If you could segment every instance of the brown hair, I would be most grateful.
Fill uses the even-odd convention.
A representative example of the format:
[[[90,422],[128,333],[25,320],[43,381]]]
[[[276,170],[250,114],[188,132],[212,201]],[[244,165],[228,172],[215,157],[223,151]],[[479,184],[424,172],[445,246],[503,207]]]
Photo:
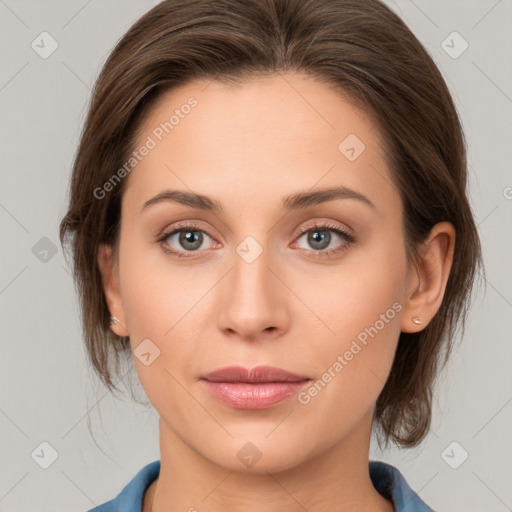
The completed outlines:
[[[141,117],[162,93],[196,79],[234,81],[280,72],[300,72],[331,85],[374,116],[384,138],[393,179],[400,192],[404,207],[404,234],[409,258],[417,258],[419,246],[437,222],[450,221],[457,233],[452,270],[439,311],[425,329],[417,333],[401,333],[391,373],[377,401],[374,420],[381,440],[411,447],[423,440],[430,426],[433,383],[452,346],[454,338],[466,317],[475,274],[482,265],[480,242],[467,196],[465,140],[456,110],[442,75],[425,49],[399,17],[377,0],[167,0],[154,7],[133,25],[112,51],[95,85],[72,174],[69,209],[60,226],[60,239],[63,247],[71,236],[75,281],[79,294],[86,347],[92,366],[110,391],[117,389],[111,377],[119,373],[119,355],[130,354],[129,339],[116,337],[109,328],[109,316],[97,261],[99,243],[117,244],[124,179],[100,200],[95,193],[122,166],[133,147]]]

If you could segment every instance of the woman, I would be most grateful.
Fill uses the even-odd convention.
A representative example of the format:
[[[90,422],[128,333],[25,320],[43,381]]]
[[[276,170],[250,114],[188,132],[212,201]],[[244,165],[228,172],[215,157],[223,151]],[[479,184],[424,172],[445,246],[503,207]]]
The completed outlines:
[[[121,355],[131,355],[143,389],[160,416],[160,459],[144,467],[117,497],[94,511],[288,511],[309,510],[423,511],[431,510],[410,488],[396,467],[368,460],[372,429],[384,445],[393,442],[403,447],[417,446],[429,431],[433,382],[466,315],[473,281],[481,261],[479,240],[466,193],[466,165],[463,132],[446,84],[431,58],[403,22],[380,1],[314,0],[166,0],[144,15],[117,44],[98,78],[74,166],[69,209],[61,224],[61,242],[71,242],[76,283],[80,292],[85,340],[91,363],[107,387],[114,391]]]

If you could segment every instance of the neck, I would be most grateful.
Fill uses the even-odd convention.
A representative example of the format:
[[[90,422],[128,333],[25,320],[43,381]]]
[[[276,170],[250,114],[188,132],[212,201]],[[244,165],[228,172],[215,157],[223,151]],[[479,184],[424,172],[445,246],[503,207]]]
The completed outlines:
[[[142,512],[204,512],[227,512],[243,510],[247,512],[265,512],[298,511],[318,512],[322,510],[384,512],[393,512],[393,505],[376,491],[369,477],[368,462],[371,422],[371,414],[363,427],[356,429],[329,450],[290,468],[274,472],[242,472],[224,468],[203,457],[180,439],[172,429],[161,419],[160,432],[161,467],[159,477],[146,493]]]

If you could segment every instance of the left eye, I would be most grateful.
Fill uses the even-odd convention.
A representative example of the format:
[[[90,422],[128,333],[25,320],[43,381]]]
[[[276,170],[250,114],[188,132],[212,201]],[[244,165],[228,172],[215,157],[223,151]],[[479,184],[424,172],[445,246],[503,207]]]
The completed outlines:
[[[348,243],[353,241],[352,237],[344,231],[334,227],[322,226],[318,226],[303,232],[303,233],[297,240],[305,238],[309,247],[298,247],[307,250],[311,250],[311,248],[316,252],[321,251],[325,251],[329,249],[333,249],[336,250],[336,248],[329,248],[330,243],[337,238],[341,243],[339,245],[344,246],[343,242]]]

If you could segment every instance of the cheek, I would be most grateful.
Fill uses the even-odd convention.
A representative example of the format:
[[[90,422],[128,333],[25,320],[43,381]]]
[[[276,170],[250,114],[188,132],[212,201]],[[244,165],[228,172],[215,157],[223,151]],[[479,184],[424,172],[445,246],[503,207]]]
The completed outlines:
[[[341,314],[342,319],[335,325],[336,333],[335,339],[327,343],[325,337],[315,343],[313,347],[308,346],[306,360],[315,361],[315,381],[297,397],[303,412],[303,428],[311,431],[326,432],[317,448],[326,447],[347,435],[372,409],[387,380],[393,361],[400,332],[400,320],[402,307],[399,302],[391,302],[391,297],[386,294],[381,294],[379,302],[376,298],[362,302],[359,308]]]
[[[157,340],[166,338],[171,335],[172,330],[188,312],[195,313],[195,307],[207,288],[203,273],[194,271],[192,265],[178,270],[176,265],[170,265],[168,258],[160,247],[149,242],[141,241],[127,235],[121,245],[123,257],[120,261],[120,278],[122,285],[122,296],[127,325],[130,334],[135,337],[153,337]]]
[[[183,383],[183,369],[188,367],[196,349],[194,341],[200,338],[200,318],[204,315],[202,298],[215,281],[215,276],[196,271],[190,266],[177,271],[176,266],[170,265],[165,254],[160,250],[127,234],[121,241],[120,275],[123,304],[126,322],[129,333],[134,363],[142,385],[148,397],[155,407],[164,390],[169,394],[179,396],[180,388],[175,379]],[[145,366],[144,358],[138,356],[141,352],[150,354],[151,363]]]
[[[295,279],[294,290],[304,301],[317,319],[323,323],[322,330],[324,339],[331,336],[336,347],[336,340],[351,340],[372,326],[396,303],[402,305],[405,295],[405,286],[407,275],[407,266],[405,249],[401,237],[388,243],[389,236],[383,233],[365,244],[348,251],[338,265],[313,267],[306,273]],[[397,306],[388,313],[386,320],[394,320],[398,315]],[[386,332],[390,323],[386,322]]]
[[[331,421],[341,420],[337,417],[351,411],[356,416],[372,406],[385,383],[392,364],[399,336],[403,306],[406,269],[405,251],[399,240],[392,244],[387,244],[377,240],[373,247],[362,250],[351,256],[326,279],[317,273],[317,282],[323,285],[314,292],[310,286],[304,286],[301,292],[316,315],[324,323],[323,336],[313,336],[305,349],[307,360],[314,361],[318,384],[305,393],[303,402],[309,404],[321,417],[323,407],[334,407]]]

